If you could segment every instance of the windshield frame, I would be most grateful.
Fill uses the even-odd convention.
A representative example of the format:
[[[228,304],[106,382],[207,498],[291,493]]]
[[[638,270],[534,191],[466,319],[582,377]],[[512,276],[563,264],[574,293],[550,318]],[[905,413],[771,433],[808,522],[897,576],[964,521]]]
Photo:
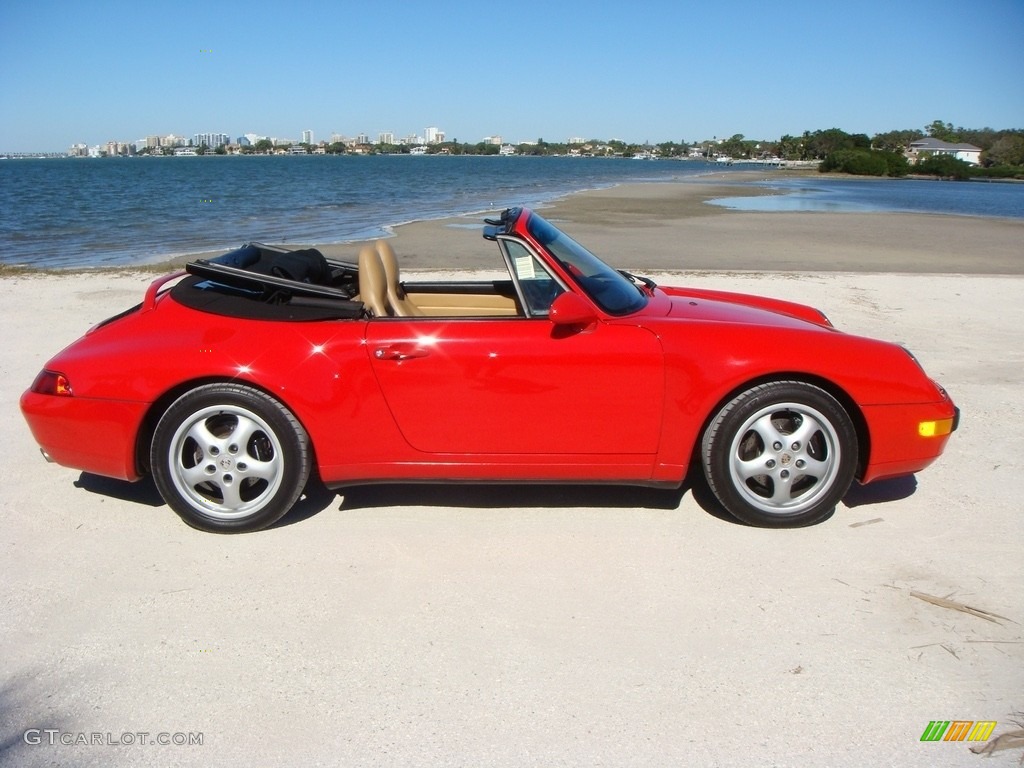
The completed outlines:
[[[596,305],[604,312],[613,316],[625,316],[642,310],[647,304],[648,296],[639,286],[603,261],[558,228],[531,210],[525,229],[530,238],[549,255],[566,276]]]

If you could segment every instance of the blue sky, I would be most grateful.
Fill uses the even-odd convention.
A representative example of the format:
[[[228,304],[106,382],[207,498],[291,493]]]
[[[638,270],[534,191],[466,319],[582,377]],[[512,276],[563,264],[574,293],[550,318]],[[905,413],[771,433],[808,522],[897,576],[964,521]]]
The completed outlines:
[[[1024,0],[791,2],[688,3],[677,0],[605,5],[590,2],[490,3],[437,0],[433,3],[265,2],[84,3],[14,0],[0,3],[0,151],[62,150],[77,142],[133,141],[151,134],[244,133],[299,139],[303,130],[313,129],[316,139],[391,131],[400,137],[436,125],[451,139],[473,143],[493,134],[512,140],[564,141],[572,136],[643,142],[697,140],[736,134],[767,139],[832,127],[868,135],[894,129],[921,128],[937,119],[968,127],[1024,128]]]

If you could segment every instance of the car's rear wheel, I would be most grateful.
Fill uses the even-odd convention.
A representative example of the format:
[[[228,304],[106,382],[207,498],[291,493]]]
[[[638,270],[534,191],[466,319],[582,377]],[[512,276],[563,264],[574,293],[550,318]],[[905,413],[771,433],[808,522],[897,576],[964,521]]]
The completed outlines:
[[[151,446],[151,466],[156,484],[165,501],[187,524],[205,531],[229,533],[255,531],[270,525],[286,514],[301,494],[310,473],[309,437],[295,418],[282,404],[265,393],[243,385],[211,384],[187,392],[169,407],[158,422]]]
[[[849,489],[856,469],[858,446],[856,431],[849,415],[837,400],[821,388],[803,382],[781,381],[756,386],[740,394],[722,408],[711,421],[703,436],[701,457],[705,475],[714,494],[729,513],[748,524],[766,527],[797,527],[818,523],[831,516],[836,505]]]

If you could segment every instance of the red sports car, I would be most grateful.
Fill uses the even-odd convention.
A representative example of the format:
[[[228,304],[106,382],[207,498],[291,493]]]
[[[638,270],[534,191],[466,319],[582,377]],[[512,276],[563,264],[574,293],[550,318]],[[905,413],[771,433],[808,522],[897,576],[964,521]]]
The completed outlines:
[[[356,264],[326,260],[319,252],[249,245],[152,283],[141,304],[98,325],[51,360],[20,401],[23,412],[47,459],[87,472],[133,481],[151,472],[164,499],[190,525],[213,532],[247,532],[271,525],[293,506],[313,472],[328,487],[387,481],[562,482],[679,486],[691,470],[702,471],[722,507],[748,524],[777,527],[810,525],[828,518],[851,484],[918,472],[939,456],[958,423],[958,409],[904,347],[838,332],[820,311],[799,304],[726,292],[664,286],[611,268],[539,215],[527,209],[509,209],[483,228],[509,270],[509,280],[403,283],[387,240],[363,247]]]

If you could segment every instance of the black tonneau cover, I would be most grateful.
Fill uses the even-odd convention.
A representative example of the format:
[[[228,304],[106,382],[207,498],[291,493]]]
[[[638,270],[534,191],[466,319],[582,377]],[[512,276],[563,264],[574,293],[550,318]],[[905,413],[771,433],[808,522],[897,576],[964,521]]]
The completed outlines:
[[[357,268],[352,264],[328,261],[315,249],[289,251],[253,243],[212,259],[199,259],[188,263],[185,268],[192,277],[182,281],[171,291],[177,301],[198,310],[232,317],[301,321],[354,318],[363,316],[363,303],[351,299],[357,284]]]

